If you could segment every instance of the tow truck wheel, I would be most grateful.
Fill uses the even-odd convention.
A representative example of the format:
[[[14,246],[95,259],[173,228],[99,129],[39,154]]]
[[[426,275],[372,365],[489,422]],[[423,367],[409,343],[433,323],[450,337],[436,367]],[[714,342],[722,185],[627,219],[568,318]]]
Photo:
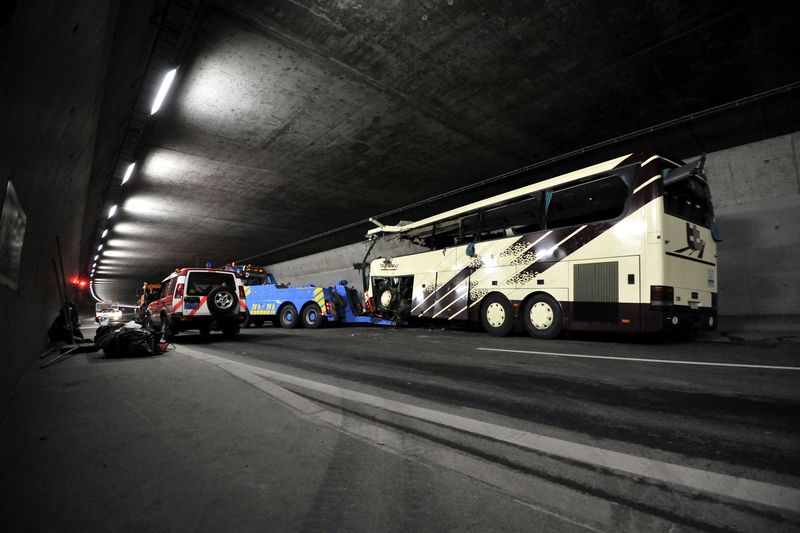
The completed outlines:
[[[299,322],[299,318],[296,307],[292,304],[288,304],[280,309],[279,313],[279,317],[280,325],[285,328],[289,329],[297,327]]]
[[[323,317],[319,305],[312,303],[304,306],[301,313],[302,317],[303,326],[310,329],[317,329],[321,327],[323,321]]]

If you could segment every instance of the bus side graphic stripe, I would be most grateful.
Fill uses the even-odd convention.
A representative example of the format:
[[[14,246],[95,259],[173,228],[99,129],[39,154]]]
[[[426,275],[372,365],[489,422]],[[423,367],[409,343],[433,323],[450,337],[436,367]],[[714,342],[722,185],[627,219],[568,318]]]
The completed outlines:
[[[646,186],[650,184],[652,182],[656,180],[661,178],[660,174],[657,174],[634,189],[633,193],[634,195],[637,193]]]
[[[423,297],[410,311],[412,314],[419,308],[427,301],[429,305],[424,310],[420,312],[419,316],[423,316],[422,314],[428,310],[433,305],[434,305],[437,299],[437,294],[440,299],[442,296],[442,290],[450,281],[455,279],[458,274],[457,273],[446,282],[441,281],[442,285],[428,295]],[[437,282],[439,282],[439,274],[444,271],[436,270],[435,274],[437,278]],[[433,297],[433,301],[429,299]]]
[[[602,224],[583,225],[556,243],[547,245],[555,239],[551,239],[545,242],[541,254],[536,253],[535,258],[514,276],[505,282],[508,284],[525,284],[535,277],[534,273],[541,273],[560,261],[612,226],[608,223]],[[572,238],[580,234],[577,239]],[[582,231],[589,228],[588,232]],[[565,228],[569,230],[573,228]]]
[[[442,310],[451,306],[453,302],[462,297],[455,289],[463,282],[467,280],[484,266],[482,261],[477,261],[473,264],[463,269],[446,284],[434,293],[434,301],[418,316],[432,318],[431,315],[438,314]],[[518,258],[530,253],[529,243],[537,244],[544,241],[546,250],[553,249],[558,246],[556,243],[569,237],[570,230],[574,233],[578,231],[568,227],[545,231],[534,232],[523,235],[499,254],[500,258],[504,255],[514,255]],[[490,279],[491,275],[479,281],[485,283]],[[469,294],[469,286],[465,291]]]
[[[522,235],[501,252],[497,256],[501,257],[515,256],[515,260],[521,258],[530,248],[555,232],[552,230],[543,230]],[[453,281],[458,279],[458,283],[452,286],[444,285],[421,300],[411,309],[412,314],[433,296],[433,304],[429,303],[428,307],[417,316],[422,317],[443,298],[454,290],[457,285],[470,276],[482,266],[481,264],[476,267],[471,265],[463,269],[450,280]],[[556,230],[556,239],[567,232],[563,230]]]
[[[433,315],[432,318],[436,318],[437,317],[446,310],[448,309],[462,298],[466,298],[468,293],[467,292],[463,292],[462,294],[458,296],[449,304],[445,307],[442,307],[440,311]]]
[[[437,291],[438,298],[434,299],[434,304],[427,308],[424,313],[420,314],[421,317],[429,315],[425,314],[432,309],[436,312],[435,308],[437,304],[441,304],[445,297],[455,290],[460,284],[466,280],[468,280],[470,275],[483,265],[479,262],[474,262],[474,263],[464,268],[460,271]]]
[[[522,248],[522,253],[518,247],[516,254],[518,258],[510,262],[511,265],[518,259],[527,255],[532,255],[527,243],[532,242],[538,243],[545,242],[545,250],[552,251],[559,246],[558,241],[564,242],[583,229],[583,226],[577,230],[572,230],[572,228],[560,228],[556,230],[546,231],[544,234],[537,232],[524,235],[503,251],[505,252],[513,248],[523,240],[527,242]],[[463,294],[458,291],[455,288],[442,296],[425,312],[432,308],[434,315],[438,315],[444,310],[452,306],[453,303],[463,297]],[[469,285],[475,280],[472,279],[475,274],[486,272],[482,264],[469,274]],[[491,280],[492,274],[490,274],[477,281],[478,284],[484,284]],[[466,295],[470,294],[468,285],[465,289]],[[478,297],[476,301],[481,300]]]
[[[424,310],[421,312],[419,316],[422,316],[429,311],[439,303],[440,303],[442,299],[443,299],[456,290],[458,286],[456,286],[445,294],[438,300],[436,300],[432,303]]]

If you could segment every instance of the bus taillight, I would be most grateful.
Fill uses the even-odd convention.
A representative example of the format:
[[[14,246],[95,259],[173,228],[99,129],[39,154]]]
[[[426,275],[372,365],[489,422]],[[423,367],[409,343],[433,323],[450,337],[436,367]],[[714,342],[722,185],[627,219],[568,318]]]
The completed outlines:
[[[674,297],[674,288],[671,286],[651,286],[650,302],[651,306],[664,307],[670,307],[673,305]]]

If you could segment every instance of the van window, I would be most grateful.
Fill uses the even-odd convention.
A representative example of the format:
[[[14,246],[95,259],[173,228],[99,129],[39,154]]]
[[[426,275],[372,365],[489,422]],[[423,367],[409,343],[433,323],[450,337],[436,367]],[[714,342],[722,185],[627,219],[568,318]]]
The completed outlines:
[[[174,288],[176,284],[177,276],[171,278],[168,282],[163,285],[161,294],[160,298],[167,296],[172,296]]]
[[[221,272],[189,272],[188,279],[186,286],[186,295],[191,296],[206,296],[215,288],[223,286],[235,291],[235,279],[233,274]]]

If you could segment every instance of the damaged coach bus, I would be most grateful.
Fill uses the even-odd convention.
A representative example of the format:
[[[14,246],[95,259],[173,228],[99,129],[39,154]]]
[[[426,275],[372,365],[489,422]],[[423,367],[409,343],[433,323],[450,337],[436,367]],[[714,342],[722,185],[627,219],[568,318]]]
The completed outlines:
[[[553,338],[564,330],[577,331],[649,332],[716,327],[717,291],[717,233],[703,158],[695,164],[684,164],[653,154],[631,154],[491,197],[419,221],[396,226],[382,226],[368,231],[368,237],[395,236],[426,246],[430,251],[403,256],[378,258],[370,264],[370,289],[376,311],[385,318],[397,320],[419,317],[435,319],[480,321],[488,333],[499,336],[510,334],[517,319],[532,337]]]

